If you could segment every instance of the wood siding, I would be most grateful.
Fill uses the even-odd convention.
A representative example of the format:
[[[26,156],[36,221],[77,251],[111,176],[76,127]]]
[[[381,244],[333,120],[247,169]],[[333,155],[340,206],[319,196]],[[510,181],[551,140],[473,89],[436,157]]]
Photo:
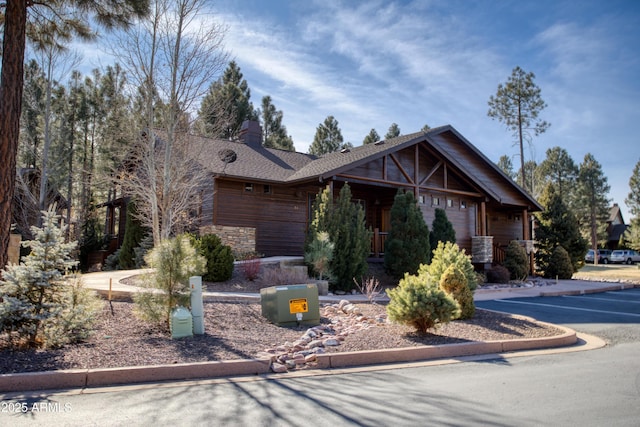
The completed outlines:
[[[317,187],[310,186],[302,187],[293,187],[275,186],[267,184],[251,183],[254,191],[246,191],[244,182],[229,181],[216,178],[215,185],[216,191],[208,221],[214,221],[216,225],[251,227],[256,228],[256,251],[267,256],[290,255],[302,255],[303,251],[308,219],[308,192],[317,193]],[[270,193],[265,193],[265,185],[269,185]]]

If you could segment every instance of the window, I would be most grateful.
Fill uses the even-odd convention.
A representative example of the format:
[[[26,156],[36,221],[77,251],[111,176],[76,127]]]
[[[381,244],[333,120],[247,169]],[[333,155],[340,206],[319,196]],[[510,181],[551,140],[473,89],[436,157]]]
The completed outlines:
[[[246,183],[245,182],[244,187],[245,192],[252,192],[254,191],[254,187],[252,183]]]
[[[453,199],[447,199],[446,204],[447,202],[447,208],[452,208],[453,206]]]
[[[419,204],[425,204],[425,197],[421,195],[418,198]]]
[[[460,202],[460,209],[465,209],[467,208],[467,204],[466,201],[462,200]]]
[[[438,206],[440,205],[440,201],[439,197],[432,196],[432,206]]]
[[[271,186],[265,184],[263,187],[263,193],[266,194],[270,194],[272,193]]]

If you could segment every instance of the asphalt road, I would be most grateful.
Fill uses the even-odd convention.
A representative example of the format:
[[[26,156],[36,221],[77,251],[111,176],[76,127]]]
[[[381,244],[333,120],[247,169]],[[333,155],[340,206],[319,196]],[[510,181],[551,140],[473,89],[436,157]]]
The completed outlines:
[[[599,335],[610,344],[602,349],[567,353],[537,353],[469,358],[450,364],[427,363],[404,366],[400,369],[334,372],[328,375],[299,377],[276,377],[238,381],[223,380],[116,388],[82,392],[16,396],[0,402],[7,407],[27,407],[26,411],[12,414],[0,412],[0,425],[22,426],[27,425],[61,426],[66,425],[134,426],[142,425],[299,426],[400,426],[445,425],[533,426],[548,425],[571,426],[639,426],[640,419],[640,289],[575,297],[554,297],[480,302],[478,306],[530,315],[539,319],[569,325],[582,332]]]
[[[640,343],[640,288],[635,288],[622,291],[616,291],[576,296],[543,297],[533,298],[521,298],[502,300],[481,301],[476,303],[477,307],[529,316],[541,321],[567,326],[577,331],[595,335],[605,340],[612,345],[623,343]]]

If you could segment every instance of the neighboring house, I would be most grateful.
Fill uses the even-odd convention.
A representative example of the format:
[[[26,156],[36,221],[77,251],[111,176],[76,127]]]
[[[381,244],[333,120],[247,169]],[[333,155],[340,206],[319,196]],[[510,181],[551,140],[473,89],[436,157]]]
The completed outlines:
[[[621,238],[628,226],[624,222],[622,215],[621,210],[618,204],[614,203],[610,209],[610,213],[609,218],[607,221],[607,226],[606,230],[607,234],[607,241],[606,248],[613,250],[617,249]]]
[[[365,211],[367,224],[374,232],[371,251],[374,258],[383,256],[384,241],[390,225],[390,212],[397,189],[402,188],[414,192],[427,224],[431,227],[436,208],[443,208],[455,228],[458,245],[472,254],[474,263],[485,265],[500,257],[501,251],[512,240],[531,241],[530,213],[543,210],[537,201],[509,178],[493,163],[450,125],[402,136],[317,157],[312,155],[262,147],[261,126],[255,122],[245,122],[239,141],[207,140],[207,151],[198,155],[197,161],[212,172],[211,184],[201,192],[200,231],[216,233],[239,252],[254,250],[266,256],[287,255],[302,255],[304,243],[313,201],[320,190],[328,186],[336,198],[344,183],[349,184],[355,202],[361,204]],[[195,145],[201,146],[204,138],[192,137]],[[123,222],[112,219],[113,224]]]
[[[36,168],[18,168],[16,175],[16,183],[12,208],[12,224],[16,224],[14,232],[21,235],[23,239],[28,240],[33,238],[30,227],[36,225],[40,216],[39,199],[41,175],[40,170]],[[69,205],[65,197],[49,182],[45,199],[46,208],[55,204],[57,214],[64,216]]]

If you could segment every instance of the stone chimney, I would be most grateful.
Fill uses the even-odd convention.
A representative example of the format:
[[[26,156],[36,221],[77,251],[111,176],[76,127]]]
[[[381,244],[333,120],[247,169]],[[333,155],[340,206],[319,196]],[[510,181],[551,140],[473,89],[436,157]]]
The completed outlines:
[[[247,145],[254,146],[262,146],[262,129],[259,122],[255,121],[245,120],[242,124],[239,134],[239,141]]]

